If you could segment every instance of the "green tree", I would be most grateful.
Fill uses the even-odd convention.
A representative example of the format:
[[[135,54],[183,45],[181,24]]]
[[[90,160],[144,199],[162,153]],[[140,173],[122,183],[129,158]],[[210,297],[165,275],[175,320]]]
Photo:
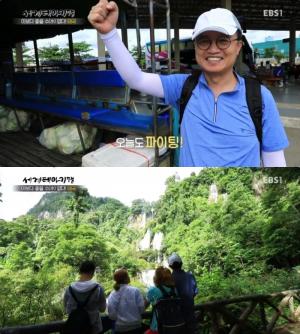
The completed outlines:
[[[68,205],[68,209],[72,212],[73,216],[73,221],[75,225],[75,227],[78,227],[79,223],[79,215],[82,213],[87,212],[90,207],[89,203],[88,202],[89,194],[87,189],[82,187],[76,187],[76,189],[74,193],[74,196],[69,200]]]
[[[135,217],[143,213],[147,214],[148,216],[151,212],[152,208],[152,204],[148,202],[143,199],[136,199],[132,201],[131,208],[130,210],[132,215]]]
[[[284,58],[285,58],[284,54],[276,50],[273,55],[274,55],[275,60],[276,58],[277,63],[281,63],[279,62]]]
[[[96,228],[92,225],[82,224],[75,228],[73,223],[68,223],[68,222],[56,226],[42,234],[36,252],[36,261],[40,262],[42,267],[45,266],[52,266],[55,264],[62,263],[77,268],[81,262],[87,259],[93,260],[100,266],[106,270],[108,267],[109,259],[109,255],[107,252],[105,243],[102,239],[101,234],[97,232]]]
[[[93,50],[93,49],[90,44],[89,45],[86,41],[83,41],[79,42],[74,42],[73,45],[74,52],[74,56],[81,57],[79,58],[84,59],[88,58],[93,57],[89,52]],[[65,52],[68,52],[68,48],[67,48]]]
[[[282,184],[277,184],[277,189],[275,192],[275,184],[267,188],[266,192],[263,196],[263,202],[265,209],[269,214],[268,223],[264,225],[263,235],[264,243],[264,255],[269,263],[278,268],[284,267],[289,268],[300,265],[300,246],[298,241],[300,233],[300,189],[299,180],[291,182],[285,182]],[[274,197],[278,199],[275,203]],[[280,196],[277,194],[280,190]]]
[[[56,44],[54,45],[50,45],[39,49],[39,55],[41,60],[44,61],[54,60],[57,61],[69,60],[70,59],[70,55],[69,48],[65,48],[59,47],[60,46]],[[89,53],[89,52],[93,50],[91,46],[91,45],[84,41],[80,41],[82,42],[74,42],[73,44],[74,56],[80,57],[81,59],[85,59],[91,57],[93,56]]]
[[[139,59],[138,50],[137,46],[134,46],[130,51],[131,54],[138,63],[141,68],[145,68],[146,66],[146,61],[145,48],[144,46],[141,50],[141,54]]]
[[[285,57],[284,54],[279,51],[274,47],[270,48],[266,48],[264,52],[264,57],[267,58],[272,58],[274,57],[277,61],[279,64],[282,58],[283,59]]]
[[[272,58],[276,49],[275,47],[270,47],[272,48],[266,48],[264,51],[264,57],[267,58]]]
[[[68,49],[66,48],[60,48],[59,45],[55,44],[56,45],[51,45],[43,47],[42,47],[38,50],[39,52],[39,56],[41,61],[59,61],[68,60],[70,59]]]
[[[10,245],[19,244],[20,242],[24,242],[31,246],[33,245],[34,236],[32,232],[30,224],[33,220],[29,217],[20,217],[14,221],[8,222],[4,220],[0,220],[0,247],[7,247]]]
[[[28,247],[28,246],[25,242],[21,242],[21,243],[13,245],[11,245],[8,249],[6,259],[6,266],[15,270],[21,269],[25,269],[27,267],[32,268],[33,264],[33,258],[34,252],[32,248]]]

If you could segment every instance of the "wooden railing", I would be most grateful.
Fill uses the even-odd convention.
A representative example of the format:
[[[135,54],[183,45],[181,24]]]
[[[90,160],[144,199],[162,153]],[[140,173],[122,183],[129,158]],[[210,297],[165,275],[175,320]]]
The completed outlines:
[[[201,333],[206,333],[217,334],[222,333],[235,334],[242,333],[265,334],[274,333],[275,329],[287,323],[297,323],[300,319],[300,290],[292,290],[268,295],[256,295],[246,296],[225,300],[220,300],[208,302],[200,305],[195,306],[196,315],[198,327],[201,328]]]
[[[282,292],[266,295],[254,295],[222,300],[218,300],[205,303],[195,306],[195,313],[197,324],[197,332],[213,334],[222,334],[220,333],[236,334],[240,333],[245,334],[268,334],[273,333],[279,327],[287,323],[297,323],[300,319],[300,290],[290,290]],[[9,327],[0,329],[0,334],[38,334],[61,333],[64,321],[59,321],[43,324],[25,326]],[[149,319],[152,312],[145,312],[142,319]]]

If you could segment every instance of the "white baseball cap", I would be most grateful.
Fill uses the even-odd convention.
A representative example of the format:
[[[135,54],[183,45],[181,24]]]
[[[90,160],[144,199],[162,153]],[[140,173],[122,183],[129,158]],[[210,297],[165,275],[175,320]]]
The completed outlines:
[[[206,31],[216,31],[230,36],[235,34],[238,29],[242,32],[242,29],[240,23],[232,12],[226,9],[222,8],[215,8],[200,15],[197,21],[192,35],[193,41],[197,36]]]
[[[175,262],[180,263],[182,263],[182,259],[181,258],[178,254],[174,253],[173,252],[169,258],[168,257],[168,262],[169,266],[172,266]]]

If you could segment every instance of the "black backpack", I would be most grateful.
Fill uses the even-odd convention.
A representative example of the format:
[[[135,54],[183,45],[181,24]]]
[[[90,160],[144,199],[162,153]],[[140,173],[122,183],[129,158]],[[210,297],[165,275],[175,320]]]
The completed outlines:
[[[64,325],[63,334],[90,334],[92,329],[92,327],[89,315],[85,307],[94,291],[100,286],[98,285],[97,285],[91,289],[86,299],[82,302],[78,301],[73,290],[71,286],[69,288],[70,293],[76,302],[77,304],[77,308],[72,311],[71,312],[67,320]]]
[[[168,293],[162,286],[158,286],[164,297],[156,303],[153,308],[153,312],[156,316],[158,327],[158,334],[186,334],[186,325],[183,314],[182,309],[182,300],[176,294],[174,288],[171,288],[171,292]]]
[[[245,76],[246,94],[246,98],[249,111],[256,130],[256,134],[260,144],[260,153],[262,146],[262,106],[261,85],[259,81],[255,78]],[[179,101],[180,108],[179,123],[181,123],[186,106],[192,95],[194,89],[198,83],[201,74],[201,70],[195,70],[186,80],[184,83]]]

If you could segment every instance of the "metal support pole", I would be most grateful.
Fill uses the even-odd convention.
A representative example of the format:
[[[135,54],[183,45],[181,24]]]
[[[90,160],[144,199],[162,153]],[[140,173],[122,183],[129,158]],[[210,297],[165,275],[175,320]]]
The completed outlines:
[[[39,56],[38,53],[37,41],[35,40],[33,40],[34,48],[35,59],[36,65],[36,71],[39,72],[40,72]]]
[[[69,51],[71,67],[72,81],[73,81],[72,86],[72,98],[74,99],[76,96],[77,90],[75,77],[74,68],[74,50],[72,34],[71,32],[68,32],[68,39]]]
[[[137,49],[138,57],[137,61],[139,65],[142,57],[141,42],[140,28],[138,16],[138,9],[139,8],[135,7],[136,23],[136,31],[137,45]]]
[[[74,50],[72,34],[71,32],[68,32],[68,37],[69,51],[71,67],[72,72],[73,71],[74,63]]]
[[[23,52],[22,43],[20,42],[21,43],[16,43],[16,66],[22,68],[22,72],[24,70],[23,65],[24,67],[23,56]]]
[[[100,34],[96,31],[97,36],[97,40],[98,56],[98,63],[100,63],[101,58],[103,58],[103,56],[105,60],[105,46],[104,43],[100,37]],[[98,64],[98,70],[106,70],[106,64],[102,64]]]
[[[13,110],[15,117],[17,121],[18,126],[21,131],[24,132],[24,130],[21,124],[20,120],[18,116],[15,108],[13,108]]]
[[[221,6],[224,8],[229,9],[227,10],[232,10],[232,0],[221,0]]]
[[[154,4],[153,0],[149,0],[149,4],[150,24],[150,33],[151,53],[151,57],[152,73],[156,73],[155,52],[155,44],[154,23]],[[157,102],[157,98],[153,96],[152,105],[152,114],[154,118],[153,123],[154,128],[155,148],[155,164],[156,168],[159,164],[159,149],[156,142],[158,135],[158,123]]]
[[[167,32],[167,41],[168,59],[168,72],[170,75],[171,71],[172,60],[171,57],[171,30],[170,13],[170,9],[169,0],[165,0],[166,2],[166,14]]]
[[[82,133],[80,127],[80,126],[77,122],[76,125],[79,136],[82,148],[83,148],[83,153],[86,153],[86,149],[84,143]]]
[[[39,120],[43,130],[45,129],[45,125],[44,124],[43,119],[40,113],[38,113]]]
[[[150,23],[150,37],[151,55],[151,61],[152,73],[154,73],[156,72],[155,53],[155,41],[154,22],[154,4],[153,0],[149,0],[149,5]]]
[[[128,50],[128,43],[127,26],[127,19],[126,12],[124,6],[120,6],[120,14],[121,26],[122,36],[122,40]]]
[[[175,13],[174,18],[174,42],[175,60],[175,66],[177,71],[180,71],[180,45],[179,24],[179,14],[177,13]]]
[[[289,32],[290,33],[289,42],[289,60],[291,64],[293,64],[295,63],[296,51],[296,31],[294,27],[292,25]]]

